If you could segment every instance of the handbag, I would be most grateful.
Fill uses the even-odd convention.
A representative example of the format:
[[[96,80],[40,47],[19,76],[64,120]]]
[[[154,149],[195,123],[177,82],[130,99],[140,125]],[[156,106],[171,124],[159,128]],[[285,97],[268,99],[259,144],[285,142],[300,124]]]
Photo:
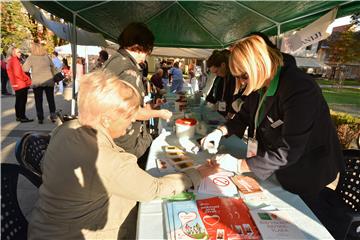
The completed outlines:
[[[56,84],[57,83],[65,79],[65,76],[61,73],[63,72],[59,72],[55,74],[53,78],[53,80]]]

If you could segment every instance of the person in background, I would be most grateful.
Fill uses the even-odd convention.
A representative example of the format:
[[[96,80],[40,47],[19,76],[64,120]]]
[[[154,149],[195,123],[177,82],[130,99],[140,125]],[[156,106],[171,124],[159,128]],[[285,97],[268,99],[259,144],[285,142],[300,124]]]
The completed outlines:
[[[155,72],[157,72],[157,70],[161,68],[161,62],[162,62],[161,58],[157,58],[155,64]]]
[[[43,124],[44,120],[43,101],[43,92],[45,92],[49,108],[50,115],[50,119],[54,124],[57,118],[56,113],[56,109],[54,95],[54,84],[53,77],[56,73],[54,65],[52,61],[48,55],[45,49],[38,43],[33,43],[31,49],[31,54],[26,60],[23,66],[23,70],[28,73],[31,69],[32,86],[35,98],[35,102],[37,115],[39,124]]]
[[[52,59],[55,69],[56,73],[61,72],[63,67],[63,63],[62,62],[58,57],[58,53],[55,51],[54,50]],[[58,87],[57,92],[54,92],[61,95],[62,95],[64,90],[63,80],[62,80],[57,83]]]
[[[75,86],[75,90],[76,88],[75,92],[77,93],[79,88],[79,81],[81,77],[85,74],[84,70],[83,59],[81,57],[77,57],[76,62],[76,69]]]
[[[29,76],[25,74],[20,63],[19,59],[21,54],[18,48],[14,47],[10,47],[8,50],[7,55],[8,56],[6,69],[11,85],[15,92],[16,99],[15,101],[15,105],[16,121],[23,123],[27,122],[31,122],[34,120],[28,118],[25,113],[26,111],[26,106],[27,100],[28,90],[31,85],[31,80]]]
[[[129,83],[106,71],[96,71],[82,77],[78,95],[78,102],[79,112],[78,119],[64,123],[54,130],[43,161],[43,182],[39,190],[39,199],[31,214],[28,231],[28,239],[117,239],[123,239],[127,231],[122,225],[132,208],[136,205],[137,201],[150,201],[154,199],[172,196],[180,193],[193,186],[198,186],[202,178],[218,171],[218,165],[211,160],[196,169],[190,169],[180,173],[169,174],[157,179],[138,167],[136,157],[115,144],[114,139],[127,134],[127,128],[135,121],[140,110],[141,100],[138,90]]]
[[[53,53],[53,56],[52,60],[56,71],[59,72],[60,72],[63,66],[63,65],[62,61],[58,58],[58,54],[55,50]]]
[[[108,52],[105,50],[101,50],[99,53],[99,58],[98,56],[96,64],[95,69],[100,69],[104,63],[104,62],[108,60],[109,56]]]
[[[164,89],[162,81],[163,71],[160,67],[155,74],[151,77],[150,82],[154,85],[156,89],[154,99],[154,103],[152,106],[153,108],[157,108],[161,106],[164,103],[163,96],[166,92],[166,90]]]
[[[144,62],[142,62],[139,64],[142,70],[142,72],[143,78],[147,79],[148,73],[148,63],[146,59]]]
[[[236,112],[239,112],[243,103],[245,99],[245,96],[242,96],[243,85],[238,87],[239,91],[235,92],[236,86],[236,82],[234,77],[231,73],[228,65],[230,51],[226,49],[221,51],[215,49],[212,54],[208,59],[207,64],[210,70],[210,72],[216,75],[216,78],[210,91],[206,98],[206,101],[214,104],[218,112],[228,119],[232,118]]]
[[[147,153],[152,141],[152,138],[147,128],[147,123],[146,121],[152,118],[161,118],[165,120],[169,120],[173,114],[166,109],[159,110],[155,110],[151,108],[150,102],[145,101],[145,90],[142,81],[143,76],[139,64],[145,61],[146,55],[150,54],[153,48],[154,40],[154,36],[144,23],[133,22],[129,24],[121,33],[118,39],[118,44],[121,46],[117,53],[113,54],[103,66],[103,69],[112,72],[120,78],[128,82],[135,87],[142,99],[140,109],[136,117],[137,121],[132,123],[128,129],[126,135],[115,139],[115,142],[126,151],[138,156],[140,166],[144,168],[147,160]]]
[[[155,86],[156,87],[158,91],[160,91],[164,88],[163,85],[162,81],[163,71],[160,67],[155,74],[153,74],[150,80]]]
[[[195,64],[191,63],[190,63],[188,67],[188,73],[190,81],[190,84],[192,80],[195,76]]]
[[[278,49],[269,47],[261,36],[249,36],[236,43],[232,49],[229,62],[229,67],[236,80],[247,83],[243,94],[247,97],[239,113],[232,119],[228,121],[201,140],[202,148],[216,150],[222,136],[229,136],[233,134],[242,136],[247,126],[249,139],[247,144],[248,148],[247,157],[239,160],[240,172],[252,171],[259,179],[266,179],[272,176],[277,180],[284,189],[299,195],[315,214],[319,216],[320,202],[319,193],[336,178],[338,172],[344,170],[344,163],[340,146],[336,131],[331,119],[328,106],[317,83],[308,75],[297,68],[292,61],[287,61]]]
[[[175,62],[173,65],[173,67],[169,70],[169,74],[171,79],[172,84],[171,85],[170,92],[174,93],[179,92],[181,92],[183,89],[183,75],[181,70],[179,67],[179,62]]]
[[[167,64],[166,60],[163,60],[160,64],[161,66],[162,71],[163,69],[163,75],[162,80],[163,86],[167,91],[168,87],[169,81],[169,76],[168,72],[169,68]]]
[[[62,72],[65,77],[65,80],[63,80],[63,85],[66,86],[71,80],[71,76],[70,65],[69,67],[68,62],[66,58],[63,58],[62,61],[63,63]]]
[[[9,80],[8,74],[7,73],[6,66],[5,53],[1,54],[1,89],[2,95],[6,96],[8,95],[12,95],[12,94],[8,92],[7,88],[7,84]]]

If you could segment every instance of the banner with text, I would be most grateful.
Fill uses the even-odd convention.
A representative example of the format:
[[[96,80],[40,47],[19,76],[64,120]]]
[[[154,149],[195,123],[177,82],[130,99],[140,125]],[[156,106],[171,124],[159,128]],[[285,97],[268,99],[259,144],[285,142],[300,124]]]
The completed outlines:
[[[284,36],[281,47],[281,52],[293,53],[299,49],[313,44],[325,39],[332,34],[332,28],[329,28],[329,26],[334,20],[336,16],[337,12],[337,8],[335,8],[314,22],[292,35],[288,36]]]

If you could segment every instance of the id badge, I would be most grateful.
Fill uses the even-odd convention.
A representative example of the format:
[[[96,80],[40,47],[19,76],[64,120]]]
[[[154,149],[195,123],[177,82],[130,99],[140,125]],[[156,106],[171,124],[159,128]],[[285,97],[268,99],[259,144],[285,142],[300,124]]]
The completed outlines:
[[[224,101],[219,101],[218,104],[218,111],[222,111],[222,112],[226,111],[226,102]]]
[[[257,155],[258,146],[258,142],[257,140],[253,138],[249,138],[248,140],[247,149],[247,158],[249,158]]]

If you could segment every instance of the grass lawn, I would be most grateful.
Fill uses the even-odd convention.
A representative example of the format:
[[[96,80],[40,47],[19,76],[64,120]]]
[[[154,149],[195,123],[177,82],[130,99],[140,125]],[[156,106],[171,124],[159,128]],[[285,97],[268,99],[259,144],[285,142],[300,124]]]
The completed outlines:
[[[331,108],[331,105],[340,105],[347,106],[353,109],[356,111],[360,112],[360,89],[347,89],[327,88],[322,88],[323,95],[330,106]]]
[[[358,80],[344,80],[344,81],[343,85],[346,86],[360,86],[360,81]],[[334,85],[334,81],[333,80],[325,79],[316,79],[316,82],[321,85]]]

